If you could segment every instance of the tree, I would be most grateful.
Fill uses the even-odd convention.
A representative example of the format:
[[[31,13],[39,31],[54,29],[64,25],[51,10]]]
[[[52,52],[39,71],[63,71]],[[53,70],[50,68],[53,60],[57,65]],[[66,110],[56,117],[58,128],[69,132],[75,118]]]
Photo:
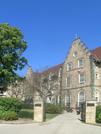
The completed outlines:
[[[26,94],[25,96],[26,100],[33,99],[31,98],[38,99],[44,99],[46,102],[48,98],[48,102],[53,102],[51,101],[55,102],[56,96],[57,95],[60,95],[60,92],[58,82],[58,78],[57,74],[52,73],[51,80],[48,79],[50,71],[49,69],[47,70],[46,70],[40,73],[40,71],[38,72],[39,71],[33,72],[31,72],[29,76],[29,74],[26,75],[26,80],[28,84],[29,82],[28,86],[29,85],[27,89],[26,87]],[[57,93],[58,91],[58,94]]]
[[[10,27],[8,23],[1,24],[0,22],[0,87],[4,87],[0,89],[6,89],[7,86],[11,83],[15,81],[18,77],[18,75],[14,72],[18,70],[18,69],[20,70],[24,68],[27,63],[27,59],[23,57],[22,58],[22,54],[27,48],[28,47],[26,43],[27,43],[23,38],[24,36],[23,35],[18,28],[14,26],[13,28]]]

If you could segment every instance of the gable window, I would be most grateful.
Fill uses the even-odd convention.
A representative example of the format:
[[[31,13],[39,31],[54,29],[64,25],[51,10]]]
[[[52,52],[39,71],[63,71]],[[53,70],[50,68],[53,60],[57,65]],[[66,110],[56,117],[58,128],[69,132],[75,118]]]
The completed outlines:
[[[67,77],[66,80],[66,86],[70,86],[71,82],[71,77]]]
[[[95,76],[96,79],[99,79],[99,74],[96,73]]]
[[[79,74],[79,83],[84,83],[85,81],[85,73],[81,73],[83,74]]]
[[[96,102],[99,102],[99,92],[97,91],[96,90],[95,95]]]
[[[67,71],[71,71],[72,69],[72,63],[68,63],[67,66]]]
[[[82,58],[78,60],[78,68],[85,66],[84,65],[84,58]]]
[[[59,77],[61,77],[61,73],[62,73],[60,68],[59,71]]]

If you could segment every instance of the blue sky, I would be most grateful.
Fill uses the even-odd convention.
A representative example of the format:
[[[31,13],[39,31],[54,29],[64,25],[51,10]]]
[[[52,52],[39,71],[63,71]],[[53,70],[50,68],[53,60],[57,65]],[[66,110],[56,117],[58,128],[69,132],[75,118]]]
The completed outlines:
[[[54,66],[64,62],[70,47],[73,40],[75,40],[75,34],[80,38],[89,50],[92,50],[96,48],[101,46],[101,0],[1,0],[0,3],[0,23],[8,23],[11,27],[15,26],[19,28],[23,34],[24,36],[24,40],[26,40],[29,47],[27,49],[23,54],[23,56],[27,58],[29,63],[33,70],[34,71],[37,69],[41,68],[45,68],[47,66]],[[28,68],[28,66],[27,66],[21,71],[17,71],[21,76],[25,75]]]

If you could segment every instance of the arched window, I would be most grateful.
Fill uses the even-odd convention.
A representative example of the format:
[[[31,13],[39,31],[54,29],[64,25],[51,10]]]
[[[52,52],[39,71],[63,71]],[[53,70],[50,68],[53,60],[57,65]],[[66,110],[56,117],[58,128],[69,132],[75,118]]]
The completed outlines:
[[[84,101],[85,103],[85,92],[84,91],[80,91],[78,94],[78,101],[79,107]]]
[[[95,95],[96,102],[99,102],[99,92],[97,91],[96,90]]]
[[[65,97],[65,105],[66,107],[70,107],[71,105],[71,94],[69,93],[67,93]]]

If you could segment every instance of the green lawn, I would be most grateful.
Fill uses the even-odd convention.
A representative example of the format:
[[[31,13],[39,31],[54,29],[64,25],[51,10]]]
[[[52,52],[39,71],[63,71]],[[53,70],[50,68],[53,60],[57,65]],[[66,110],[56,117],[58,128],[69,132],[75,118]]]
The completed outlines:
[[[46,113],[46,119],[51,119],[59,115],[60,114],[50,114]]]
[[[46,119],[51,119],[59,115],[60,114],[52,114],[46,113]],[[22,109],[19,111],[24,111],[33,112],[35,110],[29,109]]]

